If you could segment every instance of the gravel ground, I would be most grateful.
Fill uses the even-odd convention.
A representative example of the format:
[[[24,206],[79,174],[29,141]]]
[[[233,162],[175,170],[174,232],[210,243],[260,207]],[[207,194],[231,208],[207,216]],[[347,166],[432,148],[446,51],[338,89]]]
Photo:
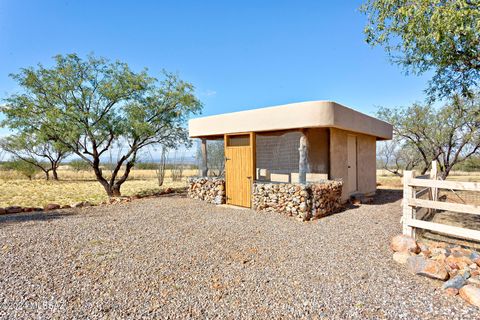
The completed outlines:
[[[400,211],[399,192],[381,190],[375,205],[364,205],[317,221],[304,223],[274,213],[263,213],[220,207],[185,198],[175,197],[137,200],[131,203],[112,206],[65,210],[46,214],[0,216],[0,318],[169,318],[331,318],[446,319],[479,319],[479,310],[467,305],[459,298],[442,295],[438,282],[409,274],[405,268],[393,262],[388,246],[391,237],[400,232]]]

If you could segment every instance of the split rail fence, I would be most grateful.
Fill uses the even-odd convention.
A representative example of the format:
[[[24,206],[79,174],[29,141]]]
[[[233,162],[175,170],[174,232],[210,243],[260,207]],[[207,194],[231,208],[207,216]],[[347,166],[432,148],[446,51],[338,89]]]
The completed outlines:
[[[467,191],[480,192],[480,183],[474,182],[465,182],[437,180],[437,162],[433,161],[431,175],[416,177],[414,171],[405,171],[403,179],[403,211],[402,220],[403,234],[415,237],[415,229],[422,229],[440,233],[460,238],[475,240],[480,242],[480,230],[476,230],[459,227],[428,221],[417,219],[417,215],[422,210],[433,213],[439,210],[476,215],[480,216],[480,207],[476,205],[461,203],[456,203],[439,201],[438,195],[440,189],[455,191]],[[418,191],[418,188],[424,188]]]

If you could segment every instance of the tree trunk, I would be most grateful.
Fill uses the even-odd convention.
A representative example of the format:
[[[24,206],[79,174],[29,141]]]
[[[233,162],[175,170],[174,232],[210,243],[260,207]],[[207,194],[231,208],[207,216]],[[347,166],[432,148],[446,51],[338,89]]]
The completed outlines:
[[[57,181],[59,180],[58,176],[57,169],[58,168],[54,167],[52,169],[53,180]]]
[[[122,176],[116,181],[115,182],[112,178],[110,182],[111,188],[112,197],[113,196],[121,196],[121,185],[127,180],[132,168],[133,168],[135,163],[136,157],[136,152],[134,152],[131,160],[126,163],[125,171],[124,172]]]
[[[440,176],[441,180],[446,180],[446,179],[448,176],[452,168],[452,166],[446,166],[442,168],[441,169]]]
[[[112,196],[117,197],[121,196],[121,190],[120,192],[121,185],[116,185],[116,184],[111,188],[112,190]]]
[[[425,175],[428,170],[429,170],[430,166],[431,165],[426,166],[428,165],[424,165],[421,171],[421,175]]]
[[[47,169],[45,172],[44,170],[45,176],[45,177],[47,181],[51,179],[50,178],[49,172]]]
[[[102,171],[100,167],[100,161],[99,157],[95,157],[92,162],[92,167],[94,171],[97,180],[101,183],[109,197],[114,197],[121,196],[121,192],[120,190],[121,186],[127,179],[131,170],[135,163],[136,156],[136,152],[134,152],[132,158],[126,165],[125,171],[120,179],[115,182],[116,175],[120,169],[122,162],[126,159],[124,158],[117,163],[117,166],[112,174],[110,182],[105,179],[103,175]]]
[[[113,192],[111,186],[108,182],[103,176],[102,169],[101,171],[99,158],[95,158],[92,163],[92,167],[95,174],[96,178],[104,188],[108,196],[111,197],[113,196]]]
[[[123,182],[119,183],[118,184],[118,180],[114,185],[107,184],[109,183],[104,184],[104,183],[100,181],[102,184],[106,192],[109,197],[120,197],[121,195],[121,186]]]
[[[121,196],[121,192],[120,191],[121,185],[118,185],[116,184],[112,186],[107,183],[106,185],[101,182],[106,192],[109,197],[117,197]]]

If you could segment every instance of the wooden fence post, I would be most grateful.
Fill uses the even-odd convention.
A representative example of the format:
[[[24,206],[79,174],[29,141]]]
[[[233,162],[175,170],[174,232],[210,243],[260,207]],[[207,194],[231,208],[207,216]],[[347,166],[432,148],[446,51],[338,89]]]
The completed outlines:
[[[410,180],[415,177],[415,171],[404,171],[403,178],[403,195],[402,208],[403,206],[402,215],[402,224],[403,234],[415,238],[415,229],[409,226],[408,223],[410,219],[415,219],[415,211],[416,209],[408,204],[409,199],[415,198],[415,189],[413,186],[409,186]]]
[[[432,167],[430,173],[430,179],[435,180],[437,180],[438,172],[438,165],[436,160],[433,160],[431,165]],[[436,201],[438,200],[438,189],[436,188],[431,188],[431,192],[432,198],[431,200]]]

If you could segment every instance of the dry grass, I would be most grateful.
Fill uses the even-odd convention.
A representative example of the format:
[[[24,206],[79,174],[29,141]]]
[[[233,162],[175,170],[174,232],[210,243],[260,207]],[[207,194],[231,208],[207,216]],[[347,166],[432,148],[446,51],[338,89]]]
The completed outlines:
[[[68,166],[64,166],[59,169],[58,173],[61,180],[73,180],[75,181],[80,180],[82,181],[95,180],[95,176],[93,172],[89,170],[87,171],[75,171],[68,168]],[[135,169],[131,171],[129,176],[129,180],[156,180],[156,175],[155,170],[143,170]],[[24,179],[26,178],[16,171],[0,171],[0,180],[7,180]],[[199,172],[193,169],[184,169],[183,174],[186,178],[187,177],[195,175]],[[38,179],[44,179],[44,173],[38,173],[35,178]],[[171,177],[171,171],[166,169],[166,176],[167,178]],[[107,178],[110,176],[108,170],[104,169],[104,173]],[[119,175],[123,174],[123,171],[119,171]]]
[[[98,203],[107,200],[108,198],[102,186],[95,179],[92,173],[88,172],[76,172],[69,170],[61,170],[59,174],[61,181],[45,181],[40,174],[38,179],[30,181],[12,172],[7,173],[3,172],[3,176],[0,176],[0,207],[15,205],[33,207],[43,206],[49,203],[57,203],[61,205],[70,205],[76,202],[84,201],[88,201],[92,203]],[[129,179],[122,186],[122,195],[129,196],[137,194],[154,193],[162,190],[168,187],[177,188],[186,186],[186,177],[181,181],[172,182],[170,172],[167,172],[167,178],[162,187],[159,187],[153,170],[133,170]],[[185,170],[183,175],[190,176],[196,174],[196,170]]]
[[[384,170],[377,170],[377,182],[378,188],[391,189],[403,189],[402,179],[399,177],[388,172]],[[476,182],[480,182],[480,172],[470,172],[454,171],[448,176],[447,180],[455,181]]]

